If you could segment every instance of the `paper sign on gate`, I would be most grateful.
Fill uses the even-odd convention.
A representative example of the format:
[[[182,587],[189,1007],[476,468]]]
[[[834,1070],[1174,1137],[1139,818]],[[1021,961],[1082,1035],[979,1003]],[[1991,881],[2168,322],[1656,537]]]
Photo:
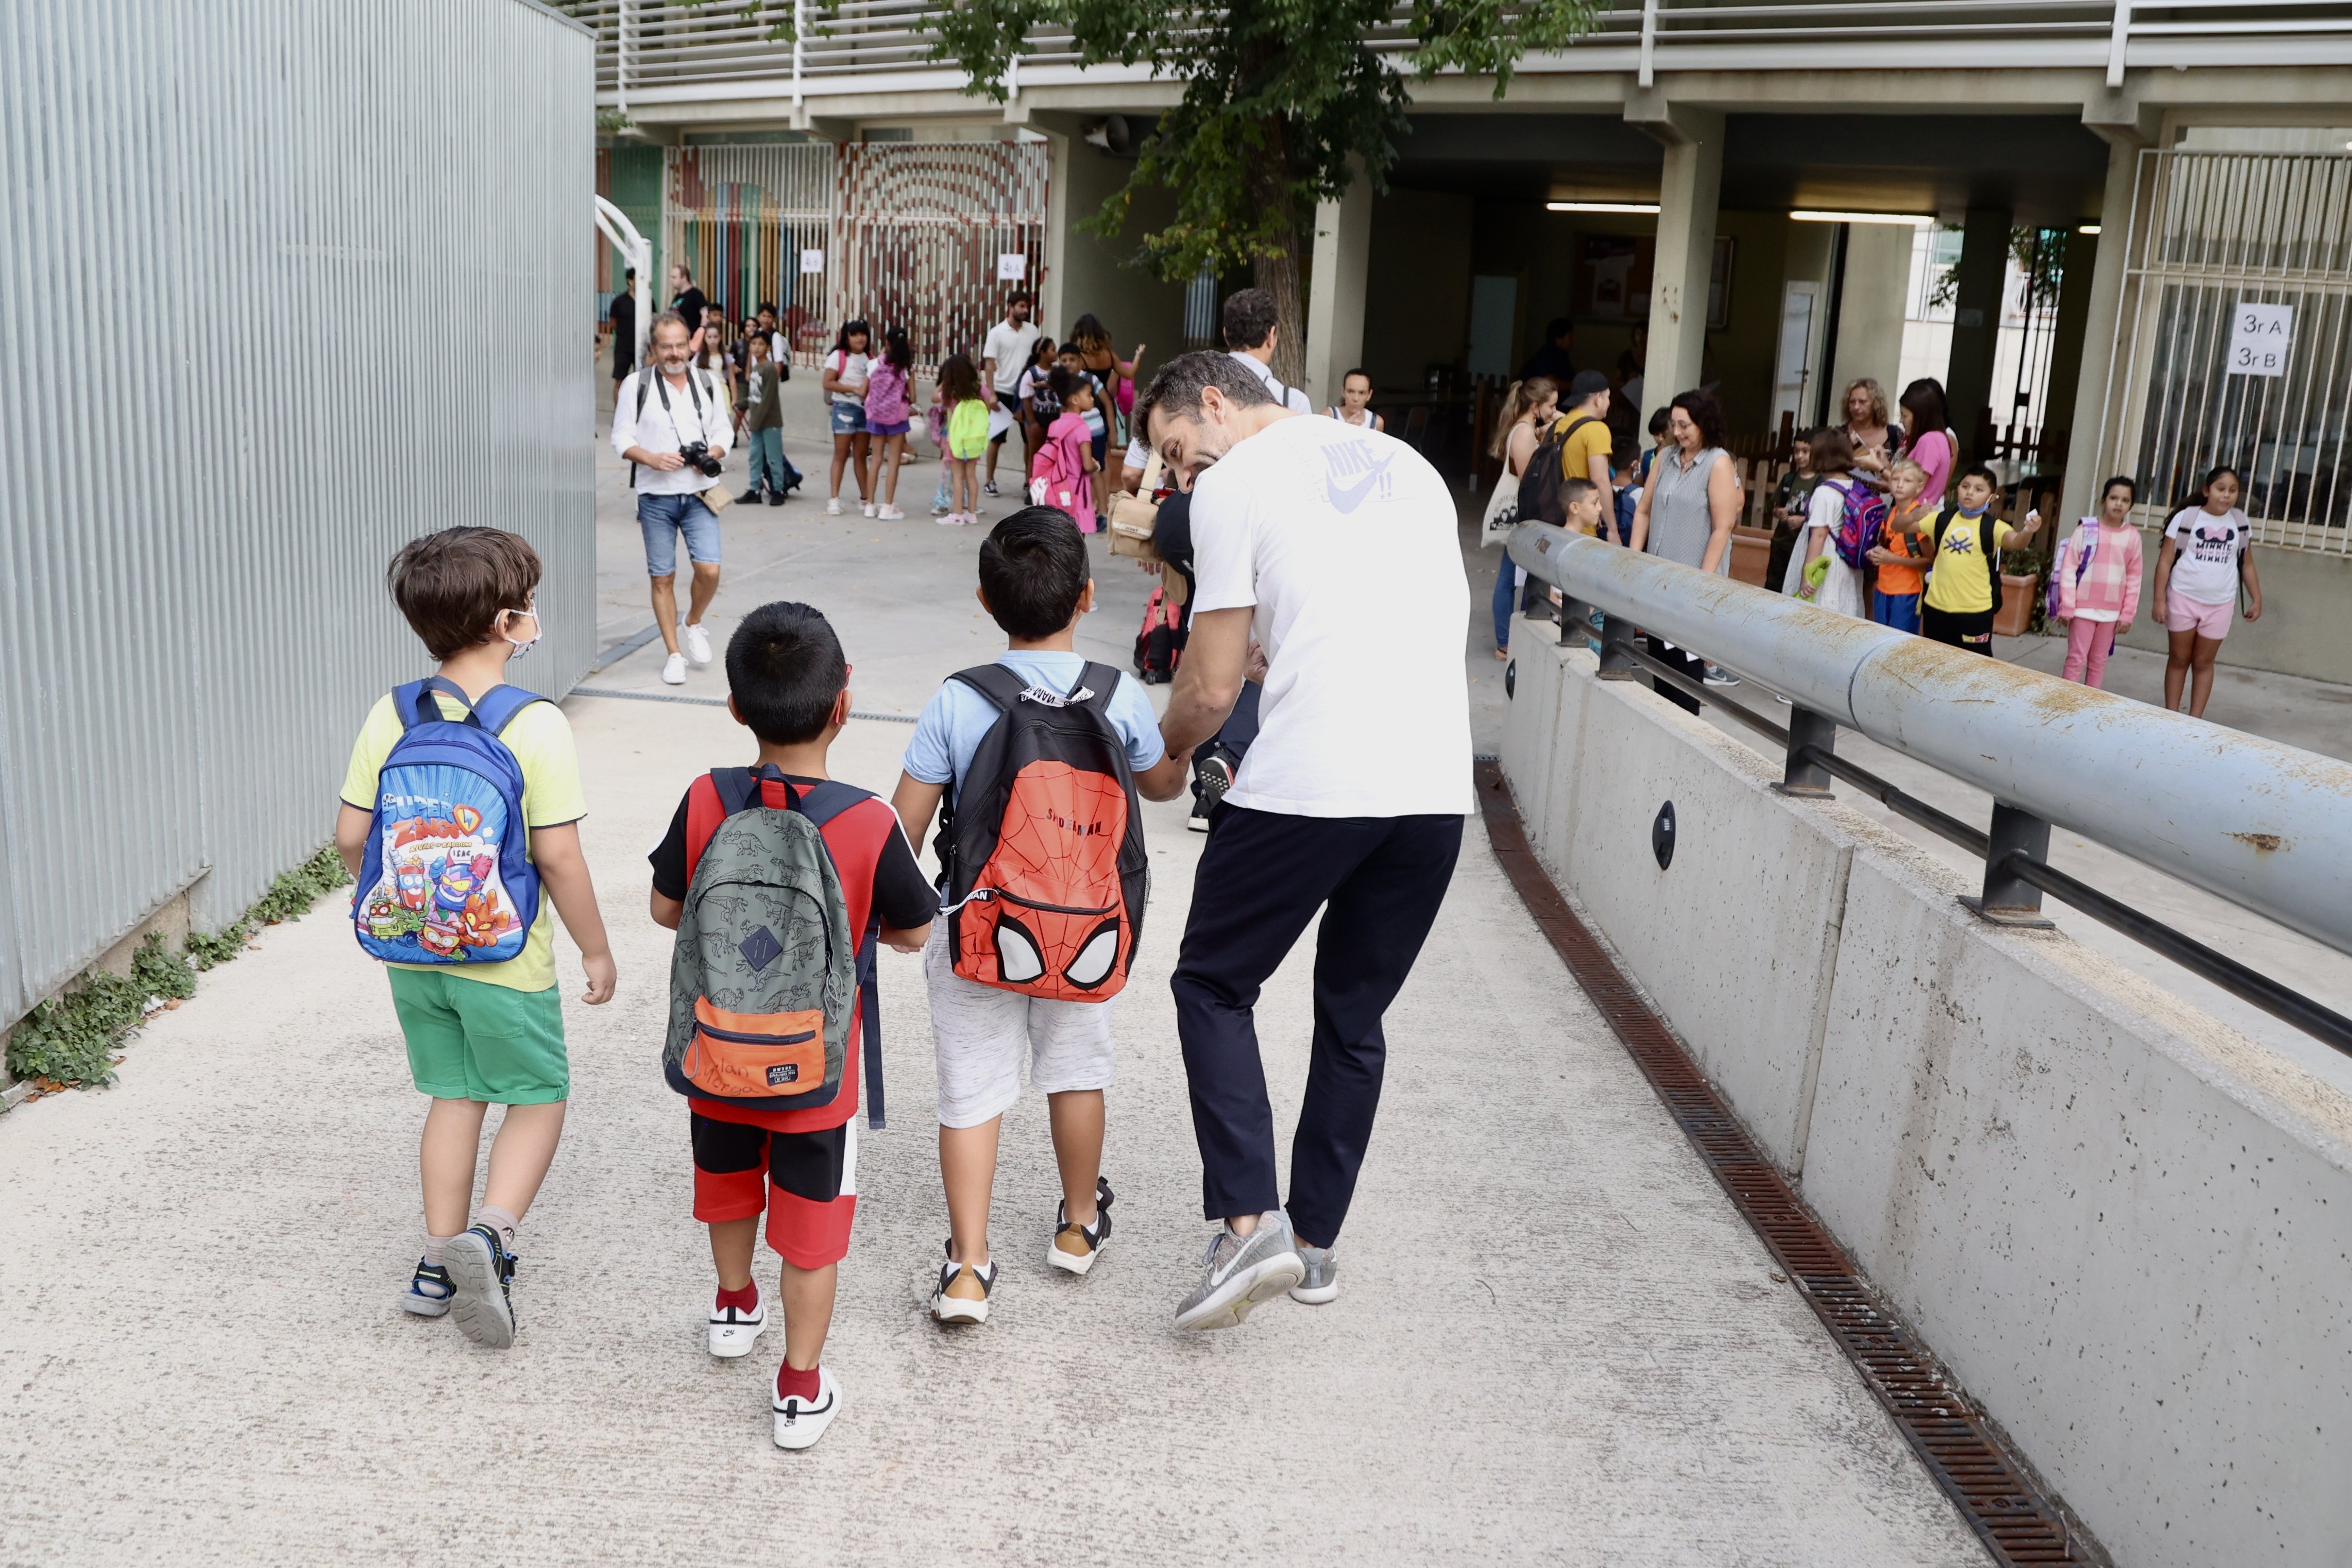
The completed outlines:
[[[803,275],[821,275],[825,271],[824,252],[821,249],[806,248],[800,252],[800,272]]]
[[[2240,301],[2233,316],[2233,330],[2226,362],[2226,373],[2275,377],[2284,375],[2293,331],[2294,308],[2290,305]]]
[[[1001,281],[1018,281],[1025,278],[1027,259],[1025,253],[1000,253],[997,265],[997,278]]]

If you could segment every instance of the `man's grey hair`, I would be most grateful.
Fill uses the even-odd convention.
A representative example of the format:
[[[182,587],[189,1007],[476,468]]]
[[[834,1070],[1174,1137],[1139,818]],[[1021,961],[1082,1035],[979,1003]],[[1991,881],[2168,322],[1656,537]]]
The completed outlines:
[[[1138,401],[1132,417],[1134,428],[1149,434],[1152,413],[1165,404],[1171,413],[1198,418],[1205,388],[1215,387],[1226,402],[1239,407],[1271,404],[1276,401],[1259,376],[1227,352],[1196,350],[1171,360],[1158,371]]]
[[[690,340],[694,329],[680,313],[675,310],[664,310],[655,317],[648,330],[647,342],[651,342],[654,337],[665,325],[676,325],[685,331]]]

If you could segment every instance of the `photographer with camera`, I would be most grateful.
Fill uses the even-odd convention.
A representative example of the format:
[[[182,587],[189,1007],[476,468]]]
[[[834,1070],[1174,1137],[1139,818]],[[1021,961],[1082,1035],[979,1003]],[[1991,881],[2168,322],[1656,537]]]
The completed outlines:
[[[712,662],[711,643],[701,623],[721,578],[719,525],[710,497],[727,504],[718,482],[730,432],[730,405],[724,388],[690,363],[691,329],[681,315],[671,310],[655,318],[649,349],[651,363],[625,378],[616,394],[611,444],[628,464],[644,540],[655,620],[667,653],[661,677],[667,685],[683,685],[688,665],[706,666]],[[678,625],[675,586],[676,542],[684,534],[693,573],[688,617]]]

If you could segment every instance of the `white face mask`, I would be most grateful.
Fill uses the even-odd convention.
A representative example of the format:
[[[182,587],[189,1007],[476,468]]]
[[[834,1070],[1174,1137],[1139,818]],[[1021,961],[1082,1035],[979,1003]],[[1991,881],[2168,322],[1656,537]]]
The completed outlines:
[[[513,648],[512,658],[520,658],[527,654],[543,636],[543,623],[536,610],[503,612],[502,620],[510,615],[517,621],[528,620],[533,629],[528,639],[518,639],[503,626],[500,632]]]

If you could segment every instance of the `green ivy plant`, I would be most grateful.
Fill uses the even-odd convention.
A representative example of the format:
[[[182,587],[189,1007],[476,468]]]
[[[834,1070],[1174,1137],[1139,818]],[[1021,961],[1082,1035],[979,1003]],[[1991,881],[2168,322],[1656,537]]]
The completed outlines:
[[[101,1087],[113,1082],[117,1050],[143,1019],[151,998],[183,999],[194,993],[197,972],[233,958],[244,948],[253,926],[299,919],[326,893],[353,881],[331,845],[274,881],[269,890],[238,921],[216,933],[190,935],[185,957],[169,952],[158,933],[149,933],[134,952],[130,977],[92,969],[71,989],[32,1009],[7,1040],[6,1066],[15,1077],[68,1086]]]

